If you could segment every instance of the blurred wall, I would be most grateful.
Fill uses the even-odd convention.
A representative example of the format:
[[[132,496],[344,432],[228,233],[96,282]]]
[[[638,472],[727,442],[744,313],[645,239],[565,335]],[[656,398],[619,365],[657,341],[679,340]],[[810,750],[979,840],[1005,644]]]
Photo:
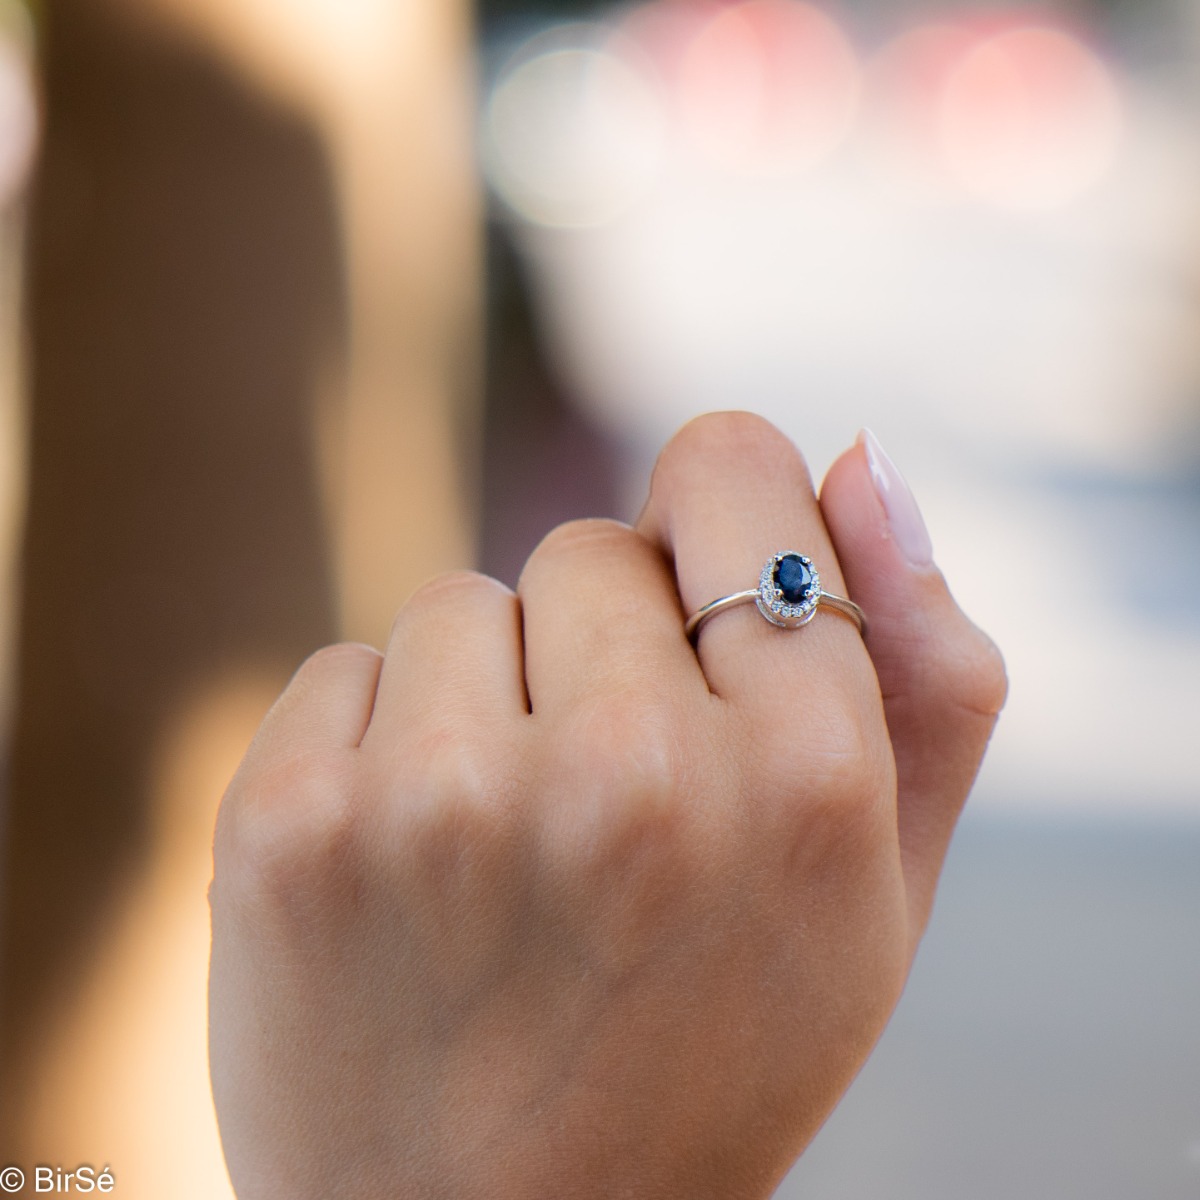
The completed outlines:
[[[465,5],[450,2],[286,6],[259,0],[176,4],[171,0],[60,0],[43,13],[44,147],[32,202],[27,295],[30,350],[29,479],[4,867],[0,1160],[112,1166],[123,1196],[218,1196],[224,1188],[204,1065],[205,890],[215,801],[266,706],[305,654],[344,633],[382,644],[392,612],[427,574],[469,562],[476,429],[478,252],[468,130],[470,59]]]

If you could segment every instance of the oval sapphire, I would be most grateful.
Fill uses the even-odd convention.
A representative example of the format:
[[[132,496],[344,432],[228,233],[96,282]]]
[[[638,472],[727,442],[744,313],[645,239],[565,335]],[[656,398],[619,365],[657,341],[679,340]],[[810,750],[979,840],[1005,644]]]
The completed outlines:
[[[774,568],[774,582],[781,592],[785,602],[791,605],[802,605],[808,597],[813,581],[812,572],[803,557],[793,554],[783,555]]]

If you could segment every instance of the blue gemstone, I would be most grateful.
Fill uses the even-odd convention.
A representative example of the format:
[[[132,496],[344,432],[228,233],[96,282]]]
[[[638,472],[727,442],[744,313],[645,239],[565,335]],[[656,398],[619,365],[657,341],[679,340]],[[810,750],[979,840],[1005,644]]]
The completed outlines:
[[[807,599],[813,583],[812,572],[799,555],[787,554],[780,559],[774,568],[774,582],[782,593],[784,601],[791,605],[800,605]]]

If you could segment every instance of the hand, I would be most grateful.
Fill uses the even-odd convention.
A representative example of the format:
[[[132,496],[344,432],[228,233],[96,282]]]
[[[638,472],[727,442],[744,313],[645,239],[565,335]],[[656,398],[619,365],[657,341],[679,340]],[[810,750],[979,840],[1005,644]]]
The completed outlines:
[[[604,521],[572,523],[553,531],[528,561],[516,595],[483,576],[456,573],[427,585],[399,612],[385,656],[360,646],[334,646],[309,659],[267,718],[223,803],[216,836],[210,1021],[213,1082],[227,1159],[240,1200],[317,1197],[766,1198],[836,1104],[881,1032],[900,993],[929,910],[943,854],[1005,695],[1000,656],[958,610],[905,517],[903,486],[876,462],[891,521],[861,443],[833,465],[818,505],[798,451],[769,424],[741,413],[693,421],[664,450],[637,530]],[[849,620],[825,610],[800,632],[775,631],[749,605],[712,618],[694,650],[683,635],[684,616],[716,597],[753,586],[763,561],[782,548],[814,558],[827,591],[852,596],[869,614],[866,644]]]

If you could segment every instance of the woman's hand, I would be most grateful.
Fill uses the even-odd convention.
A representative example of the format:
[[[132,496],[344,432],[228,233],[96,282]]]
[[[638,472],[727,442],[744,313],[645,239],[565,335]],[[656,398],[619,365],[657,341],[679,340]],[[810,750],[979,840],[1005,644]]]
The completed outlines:
[[[516,595],[480,575],[447,575],[424,588],[399,612],[385,656],[360,646],[333,646],[308,660],[267,718],[221,806],[212,897],[211,1051],[214,1087],[227,1159],[240,1200],[323,1198],[766,1198],[833,1108],[886,1025],[927,918],[946,845],[1005,695],[1003,667],[993,647],[958,610],[930,561],[915,506],[873,443],[861,442],[834,464],[817,503],[799,452],[768,423],[741,413],[695,420],[663,452],[637,529],[602,521],[573,523],[553,531],[528,561]],[[694,651],[682,632],[685,616],[714,598],[754,586],[763,561],[784,548],[811,556],[828,591],[853,597],[869,615],[866,643],[848,619],[824,609],[801,631],[774,630],[748,605],[712,618]]]

